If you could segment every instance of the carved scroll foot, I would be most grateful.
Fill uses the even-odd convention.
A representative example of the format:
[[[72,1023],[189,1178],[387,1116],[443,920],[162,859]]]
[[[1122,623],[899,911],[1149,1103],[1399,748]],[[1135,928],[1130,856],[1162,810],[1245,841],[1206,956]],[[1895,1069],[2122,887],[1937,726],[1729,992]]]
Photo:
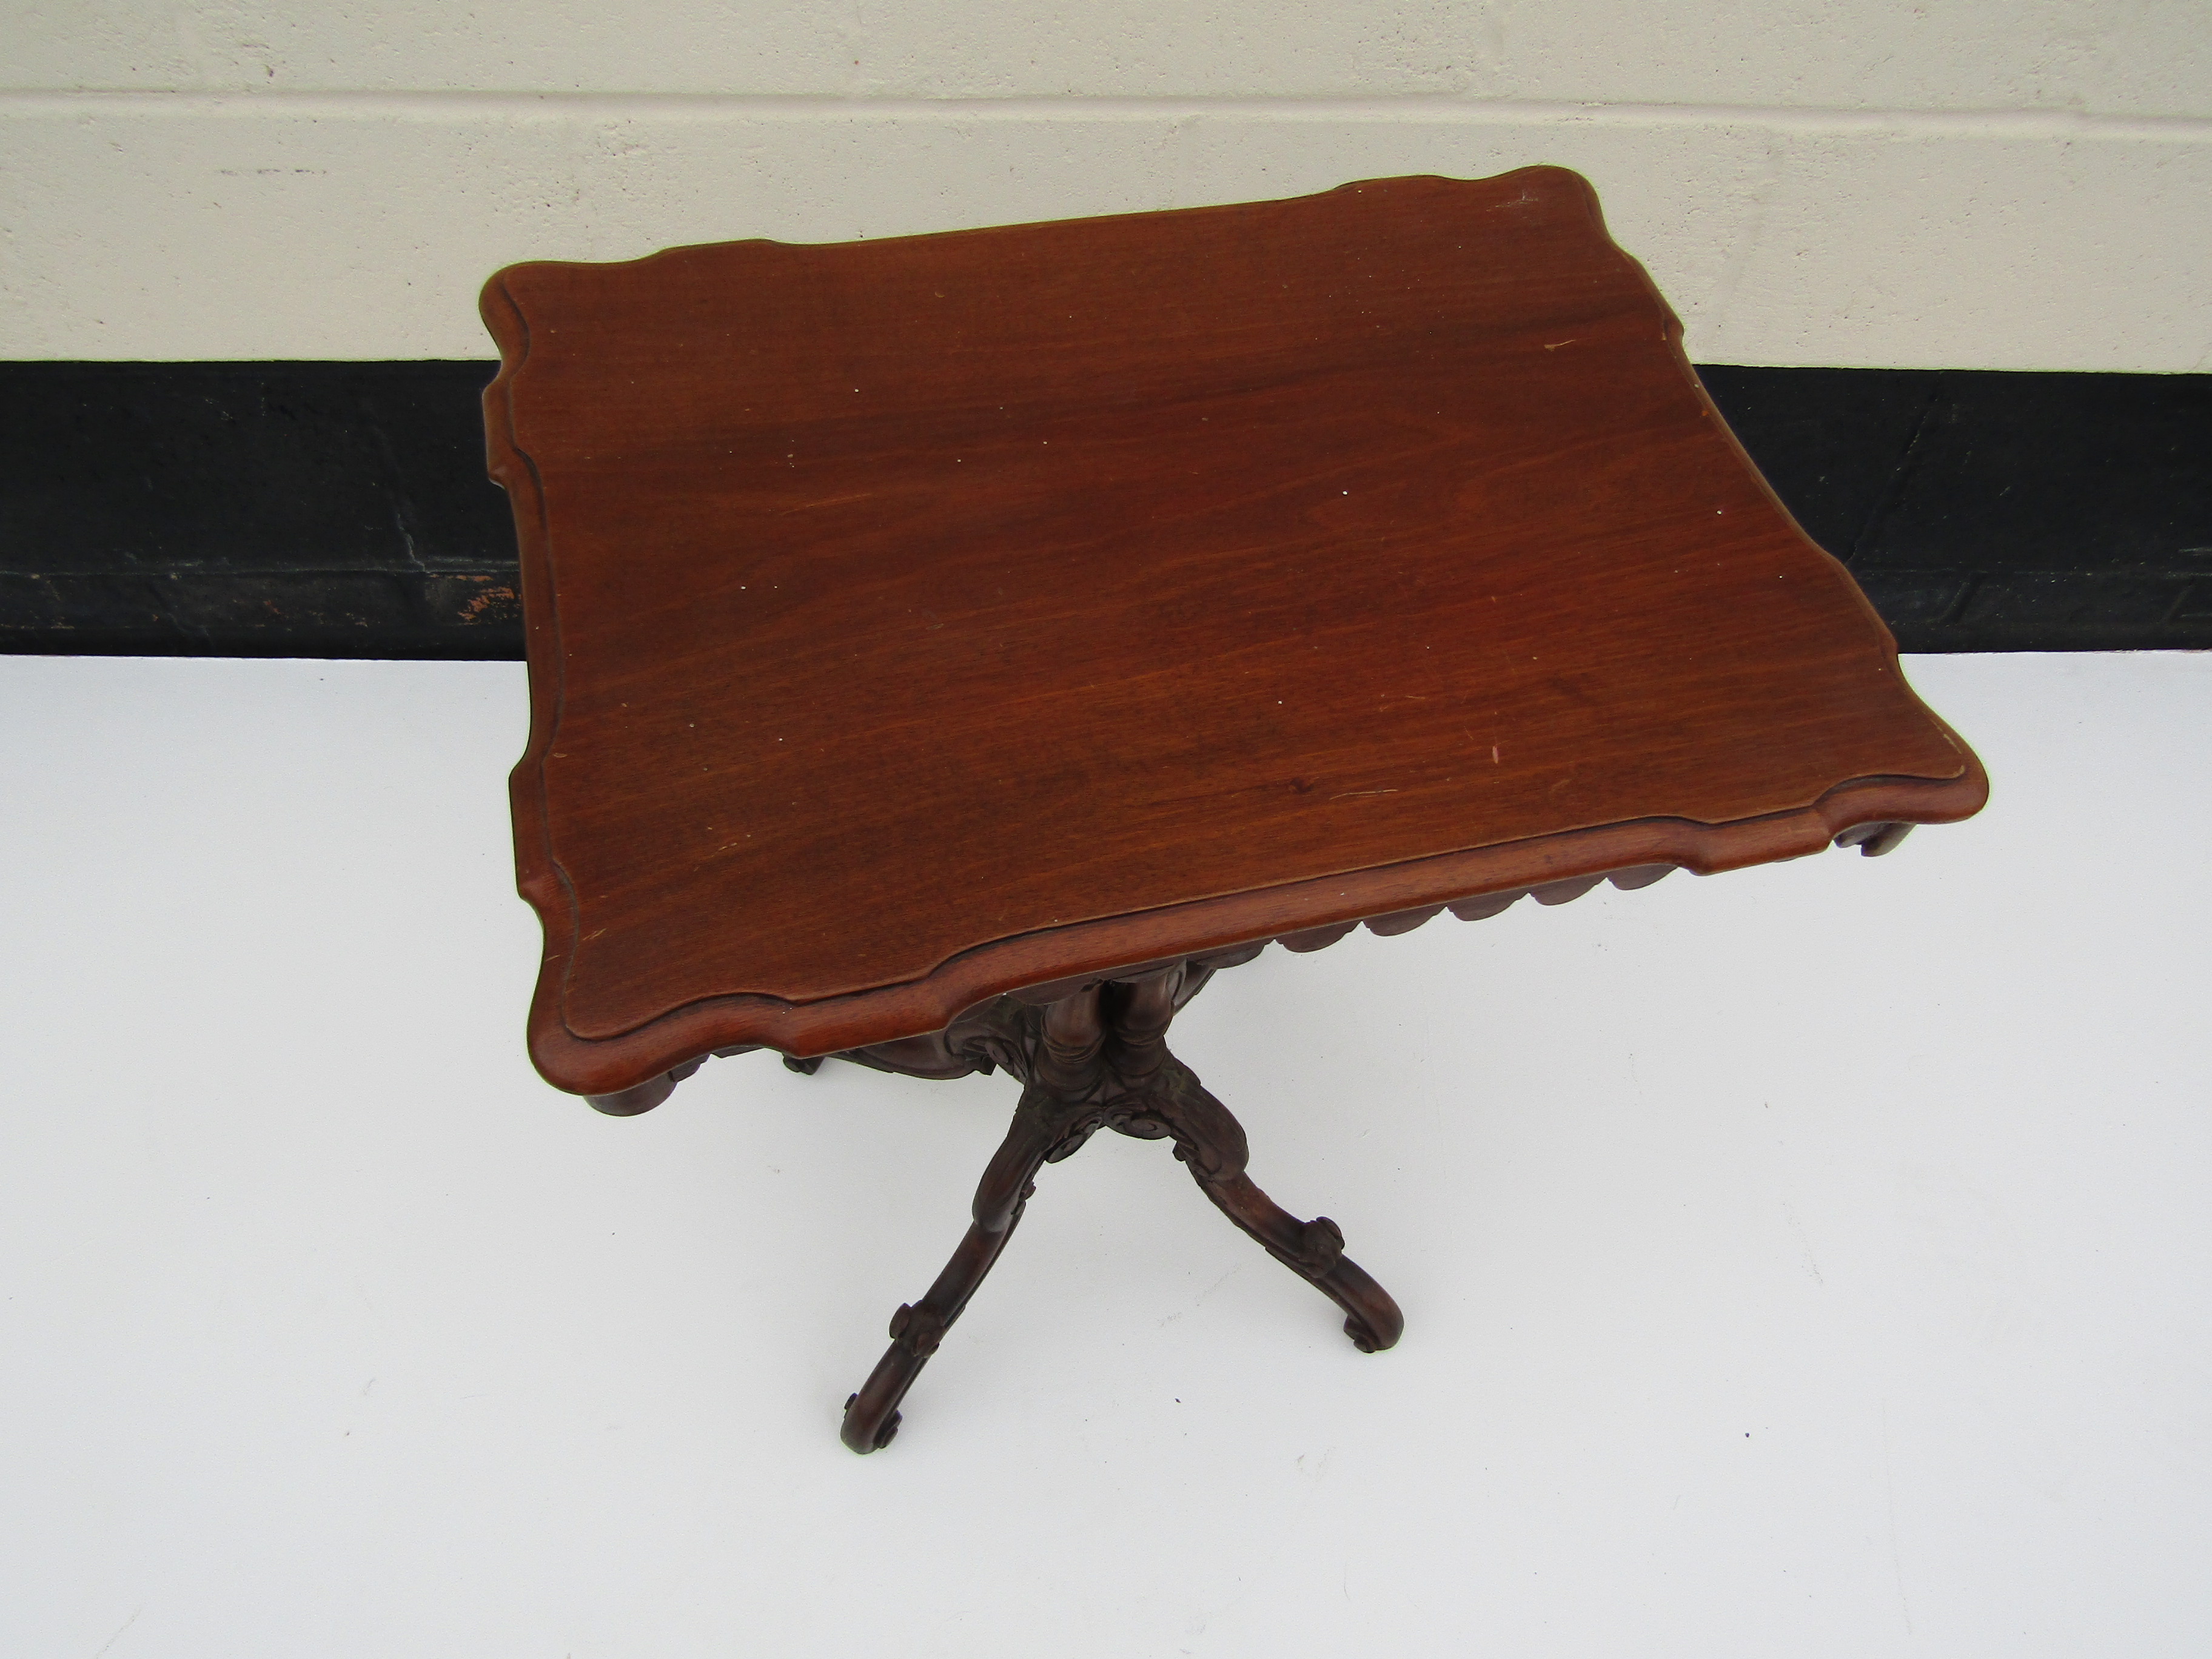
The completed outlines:
[[[1393,1297],[1345,1255],[1342,1231],[1327,1216],[1302,1223],[1241,1174],[1229,1181],[1210,1181],[1195,1168],[1192,1172],[1207,1197],[1243,1231],[1276,1259],[1328,1295],[1346,1315],[1343,1330],[1362,1352],[1376,1352],[1393,1346],[1403,1333],[1404,1316]]]
[[[1165,1054],[1145,1115],[1176,1140],[1175,1152],[1210,1200],[1272,1256],[1328,1296],[1346,1315],[1344,1331],[1361,1352],[1374,1352],[1392,1347],[1402,1334],[1405,1319],[1395,1300],[1344,1254],[1344,1236],[1335,1222],[1325,1216],[1303,1222],[1272,1200],[1244,1172],[1249,1151],[1243,1127],[1178,1060]]]
[[[891,1344],[860,1389],[847,1399],[840,1438],[854,1452],[866,1454],[889,1445],[902,1421],[898,1407],[905,1395],[1002,1251],[1022,1211],[1018,1202],[1003,1225],[994,1231],[978,1224],[973,1226],[920,1304],[900,1306],[890,1322]]]

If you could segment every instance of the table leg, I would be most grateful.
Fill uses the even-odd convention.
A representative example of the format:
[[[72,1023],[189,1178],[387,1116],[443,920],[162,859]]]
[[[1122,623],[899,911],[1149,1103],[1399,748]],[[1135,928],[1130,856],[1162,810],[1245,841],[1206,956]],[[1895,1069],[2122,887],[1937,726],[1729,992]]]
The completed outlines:
[[[1229,1181],[1211,1181],[1194,1168],[1193,1174],[1206,1195],[1243,1231],[1261,1244],[1270,1255],[1328,1295],[1346,1312],[1345,1333],[1363,1353],[1391,1348],[1403,1334],[1404,1316],[1394,1299],[1358,1265],[1343,1255],[1344,1240],[1340,1229],[1327,1216],[1301,1223],[1241,1173]]]
[[[1389,1348],[1403,1333],[1403,1315],[1392,1297],[1343,1253],[1344,1239],[1338,1224],[1325,1216],[1304,1223],[1273,1202],[1244,1172],[1249,1158],[1249,1138],[1233,1115],[1164,1046],[1164,1032],[1176,1011],[1174,979],[1170,972],[1126,986],[1113,1020],[1108,1065],[1130,1091],[1129,1103],[1107,1118],[1112,1127],[1146,1138],[1172,1137],[1176,1152],[1212,1202],[1276,1259],[1333,1298],[1347,1316],[1344,1328],[1356,1346],[1367,1353]]]
[[[919,1304],[900,1306],[890,1322],[891,1344],[860,1389],[848,1398],[840,1437],[854,1452],[866,1454],[890,1444],[902,1422],[900,1402],[1006,1246],[1033,1187],[1025,1182],[1020,1198],[1000,1227],[988,1228],[979,1221],[971,1226],[955,1254]]]
[[[1034,1177],[1043,1163],[1069,1155],[1103,1118],[1098,1096],[1104,1037],[1099,988],[1094,987],[1048,1006],[1038,1024],[1035,1045],[1024,1067],[1030,1075],[1007,1134],[983,1175],[972,1204],[973,1225],[920,1304],[901,1306],[890,1322],[891,1344],[863,1385],[847,1402],[840,1437],[849,1449],[863,1455],[889,1444],[902,1420],[896,1408],[1002,1251],[1034,1189]]]

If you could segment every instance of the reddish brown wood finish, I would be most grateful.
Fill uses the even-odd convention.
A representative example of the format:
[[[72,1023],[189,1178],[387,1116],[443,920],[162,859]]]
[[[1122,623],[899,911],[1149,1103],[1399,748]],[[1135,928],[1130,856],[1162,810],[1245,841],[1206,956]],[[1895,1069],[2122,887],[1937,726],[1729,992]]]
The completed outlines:
[[[532,742],[513,779],[520,884],[546,928],[531,1050],[557,1086],[617,1095],[715,1048],[759,1042],[805,1056],[939,1031],[963,1008],[1021,987],[1417,910],[1656,865],[1711,871],[1815,851],[1839,831],[1966,817],[1986,794],[1978,764],[1902,682],[1889,636],[1844,570],[1797,531],[1720,422],[1680,354],[1677,323],[1573,173],[1537,167],[1487,180],[1386,179],[1297,200],[820,247],[753,242],[676,250],[626,265],[526,264],[500,273],[483,296],[504,367],[486,396],[492,471],[512,494],[521,543],[533,706]]]

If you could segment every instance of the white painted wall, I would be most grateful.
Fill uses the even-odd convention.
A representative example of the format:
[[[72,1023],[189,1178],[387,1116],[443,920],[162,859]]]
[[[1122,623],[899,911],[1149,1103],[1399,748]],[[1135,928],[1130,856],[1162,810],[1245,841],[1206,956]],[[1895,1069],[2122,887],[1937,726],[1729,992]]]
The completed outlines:
[[[823,240],[1299,193],[1363,177],[1420,170],[1474,176],[1540,161],[1577,167],[1598,185],[1618,240],[1647,263],[1684,318],[1694,357],[1750,363],[2184,370],[2212,368],[2212,35],[2203,0],[1702,0],[1667,8],[1611,0],[1175,4],[1158,0],[1040,15],[1000,0],[881,5],[629,5],[538,0],[468,12],[415,0],[354,5],[13,3],[0,36],[0,356],[122,358],[485,356],[473,295],[489,270],[521,258],[627,258],[674,243],[753,235]]]

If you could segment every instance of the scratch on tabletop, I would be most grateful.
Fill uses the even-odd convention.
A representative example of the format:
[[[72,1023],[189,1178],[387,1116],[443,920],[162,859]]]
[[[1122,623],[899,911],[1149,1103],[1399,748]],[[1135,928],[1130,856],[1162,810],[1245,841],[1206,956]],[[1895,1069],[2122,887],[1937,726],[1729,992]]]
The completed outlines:
[[[1889,1433],[1887,1401],[1884,1398],[1881,1407],[1881,1430],[1882,1447],[1882,1463],[1887,1512],[1890,1551],[1901,1613],[1909,1636],[1914,1632],[1902,1571]]]
[[[143,1612],[143,1603],[124,1624],[95,1653],[93,1659],[101,1659],[127,1630],[134,1625]]]
[[[867,491],[799,503],[782,510],[785,514],[868,499],[876,492]]]

